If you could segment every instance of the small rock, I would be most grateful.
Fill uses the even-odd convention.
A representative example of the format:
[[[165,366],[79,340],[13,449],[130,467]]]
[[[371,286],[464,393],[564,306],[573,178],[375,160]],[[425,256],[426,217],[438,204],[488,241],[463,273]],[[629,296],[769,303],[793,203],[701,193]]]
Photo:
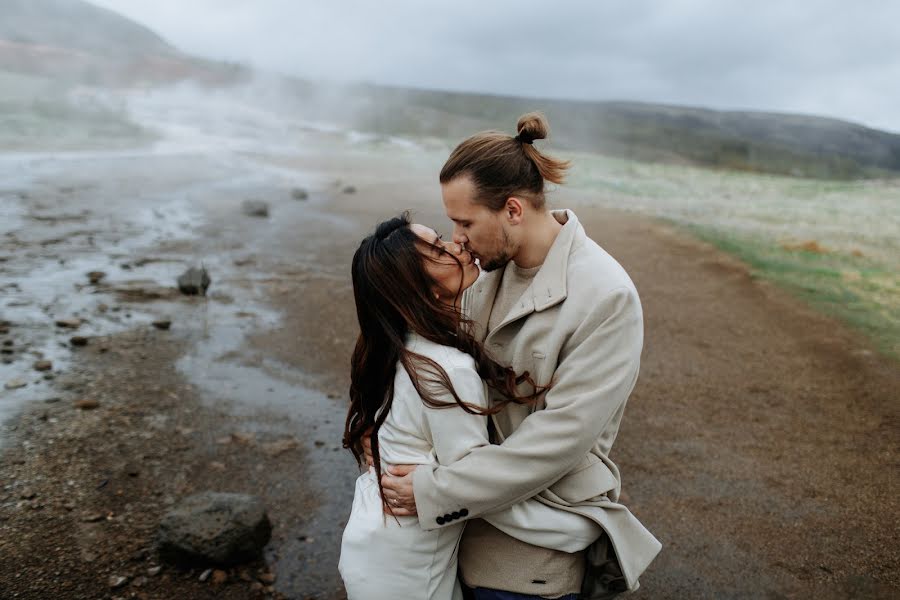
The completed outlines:
[[[292,198],[299,200],[304,200],[308,199],[308,193],[306,189],[297,187],[292,189],[291,194]]]
[[[236,443],[242,445],[249,445],[253,444],[256,436],[252,433],[247,433],[233,432],[231,435],[231,440]]]
[[[9,390],[18,389],[27,386],[27,382],[21,379],[13,379],[5,383],[5,388]]]
[[[108,305],[104,303],[101,303],[97,305],[97,311],[100,313],[106,313],[109,309]]]
[[[170,329],[171,324],[171,320],[156,320],[158,321],[153,321],[152,325],[158,329],[162,330],[166,330]]]
[[[225,464],[221,462],[215,461],[213,461],[209,463],[209,467],[211,470],[218,471],[224,471],[226,468]]]
[[[67,319],[59,319],[55,321],[55,324],[60,327],[74,329],[80,327],[83,321],[78,318],[69,318]]]
[[[262,591],[264,587],[262,583],[258,582],[252,582],[250,586],[250,590],[255,592]]]
[[[161,572],[162,568],[161,566],[153,566],[155,567],[148,568],[147,571],[147,575],[152,577],[156,576]]]
[[[48,360],[40,360],[33,363],[33,368],[38,371],[48,371],[52,370],[52,362]]]
[[[225,571],[217,569],[213,571],[212,578],[212,583],[215,585],[219,585],[223,584],[228,580],[228,576]]]
[[[128,577],[112,575],[110,576],[108,581],[111,588],[116,589],[121,587],[125,585],[128,581]]]
[[[82,336],[73,336],[69,339],[72,346],[80,347],[87,346],[89,338]]]
[[[213,569],[205,569],[198,578],[200,582],[206,582],[209,578],[212,573]]]
[[[353,194],[357,192],[357,190],[355,186],[349,185],[347,186],[346,186],[342,189],[342,193],[347,194]]]
[[[242,204],[242,211],[246,216],[263,217],[269,217],[269,206],[266,202],[258,200],[245,200]]]
[[[106,516],[101,513],[92,513],[82,517],[81,521],[86,522],[93,523],[105,520]]]
[[[297,441],[291,438],[285,439],[261,445],[262,450],[271,457],[276,457],[284,453],[297,447],[298,445]]]
[[[106,272],[96,271],[90,271],[87,275],[91,284],[97,284],[106,276]]]
[[[190,295],[205,295],[208,288],[211,283],[211,279],[205,268],[196,268],[192,267],[178,277],[177,282],[179,289],[183,294]]]
[[[28,489],[26,489],[21,492],[20,496],[22,499],[31,500],[35,498],[36,497],[36,493],[32,490]]]
[[[73,403],[74,408],[77,408],[83,410],[89,410],[98,408],[100,405],[99,401],[92,399],[80,399]]]
[[[132,581],[132,585],[135,587],[142,587],[147,584],[148,579],[144,576],[139,576]]]
[[[263,572],[258,577],[259,581],[265,584],[270,585],[274,583],[276,579],[275,573],[267,572]]]
[[[11,340],[6,340],[3,342],[3,346],[8,347],[10,347],[14,345],[14,342]]]

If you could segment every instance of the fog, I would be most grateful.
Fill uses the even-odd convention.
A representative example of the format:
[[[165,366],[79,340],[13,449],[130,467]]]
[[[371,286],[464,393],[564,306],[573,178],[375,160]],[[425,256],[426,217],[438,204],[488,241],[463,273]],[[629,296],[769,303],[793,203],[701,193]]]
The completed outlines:
[[[622,99],[732,109],[747,109],[831,116],[900,132],[900,39],[894,28],[900,20],[900,4],[872,1],[850,3],[833,0],[755,4],[693,0],[642,0],[626,3],[557,2],[552,5],[515,3],[507,0],[489,3],[466,0],[435,5],[407,0],[386,4],[361,2],[322,3],[268,0],[251,3],[226,0],[98,0],[94,2],[146,24],[180,49],[203,56],[244,62],[260,68],[318,80],[361,81],[438,89],[591,100]]]

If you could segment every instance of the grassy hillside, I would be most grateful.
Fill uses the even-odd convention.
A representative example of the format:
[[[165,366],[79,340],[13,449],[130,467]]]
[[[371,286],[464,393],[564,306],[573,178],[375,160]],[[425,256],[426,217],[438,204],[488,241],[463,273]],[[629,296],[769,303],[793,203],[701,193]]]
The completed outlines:
[[[348,89],[343,98],[354,98],[353,119],[357,127],[382,133],[435,136],[458,140],[480,129],[499,128],[512,132],[518,115],[540,108],[551,122],[554,147],[605,154],[644,161],[685,163],[738,170],[830,179],[846,179],[900,175],[900,136],[829,118],[767,113],[714,111],[705,109],[621,102],[586,102],[532,99],[359,85]]]

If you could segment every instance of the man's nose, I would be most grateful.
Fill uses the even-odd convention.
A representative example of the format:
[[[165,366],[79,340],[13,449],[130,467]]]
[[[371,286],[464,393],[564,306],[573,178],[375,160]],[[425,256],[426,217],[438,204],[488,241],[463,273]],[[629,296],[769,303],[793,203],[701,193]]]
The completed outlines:
[[[468,237],[457,228],[455,226],[453,233],[452,238],[454,242],[463,246],[468,242]]]

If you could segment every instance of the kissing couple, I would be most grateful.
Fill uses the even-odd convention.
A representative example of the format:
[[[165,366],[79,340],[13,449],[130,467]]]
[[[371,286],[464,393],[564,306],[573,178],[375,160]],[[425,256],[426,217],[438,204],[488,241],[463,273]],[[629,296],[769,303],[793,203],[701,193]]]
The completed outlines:
[[[380,223],[358,248],[352,261],[352,281],[360,332],[352,357],[350,401],[343,442],[368,469],[358,478],[350,516],[343,534],[339,569],[350,600],[606,599],[638,588],[638,580],[662,546],[620,501],[620,469],[609,458],[629,396],[637,380],[643,341],[643,313],[635,286],[621,265],[588,236],[571,210],[548,210],[544,182],[561,184],[569,164],[540,152],[532,143],[548,136],[546,117],[532,112],[519,118],[516,136],[491,131],[476,134],[455,147],[439,176],[445,212],[453,224],[452,240],[443,240],[431,227],[411,222],[407,213]]]

